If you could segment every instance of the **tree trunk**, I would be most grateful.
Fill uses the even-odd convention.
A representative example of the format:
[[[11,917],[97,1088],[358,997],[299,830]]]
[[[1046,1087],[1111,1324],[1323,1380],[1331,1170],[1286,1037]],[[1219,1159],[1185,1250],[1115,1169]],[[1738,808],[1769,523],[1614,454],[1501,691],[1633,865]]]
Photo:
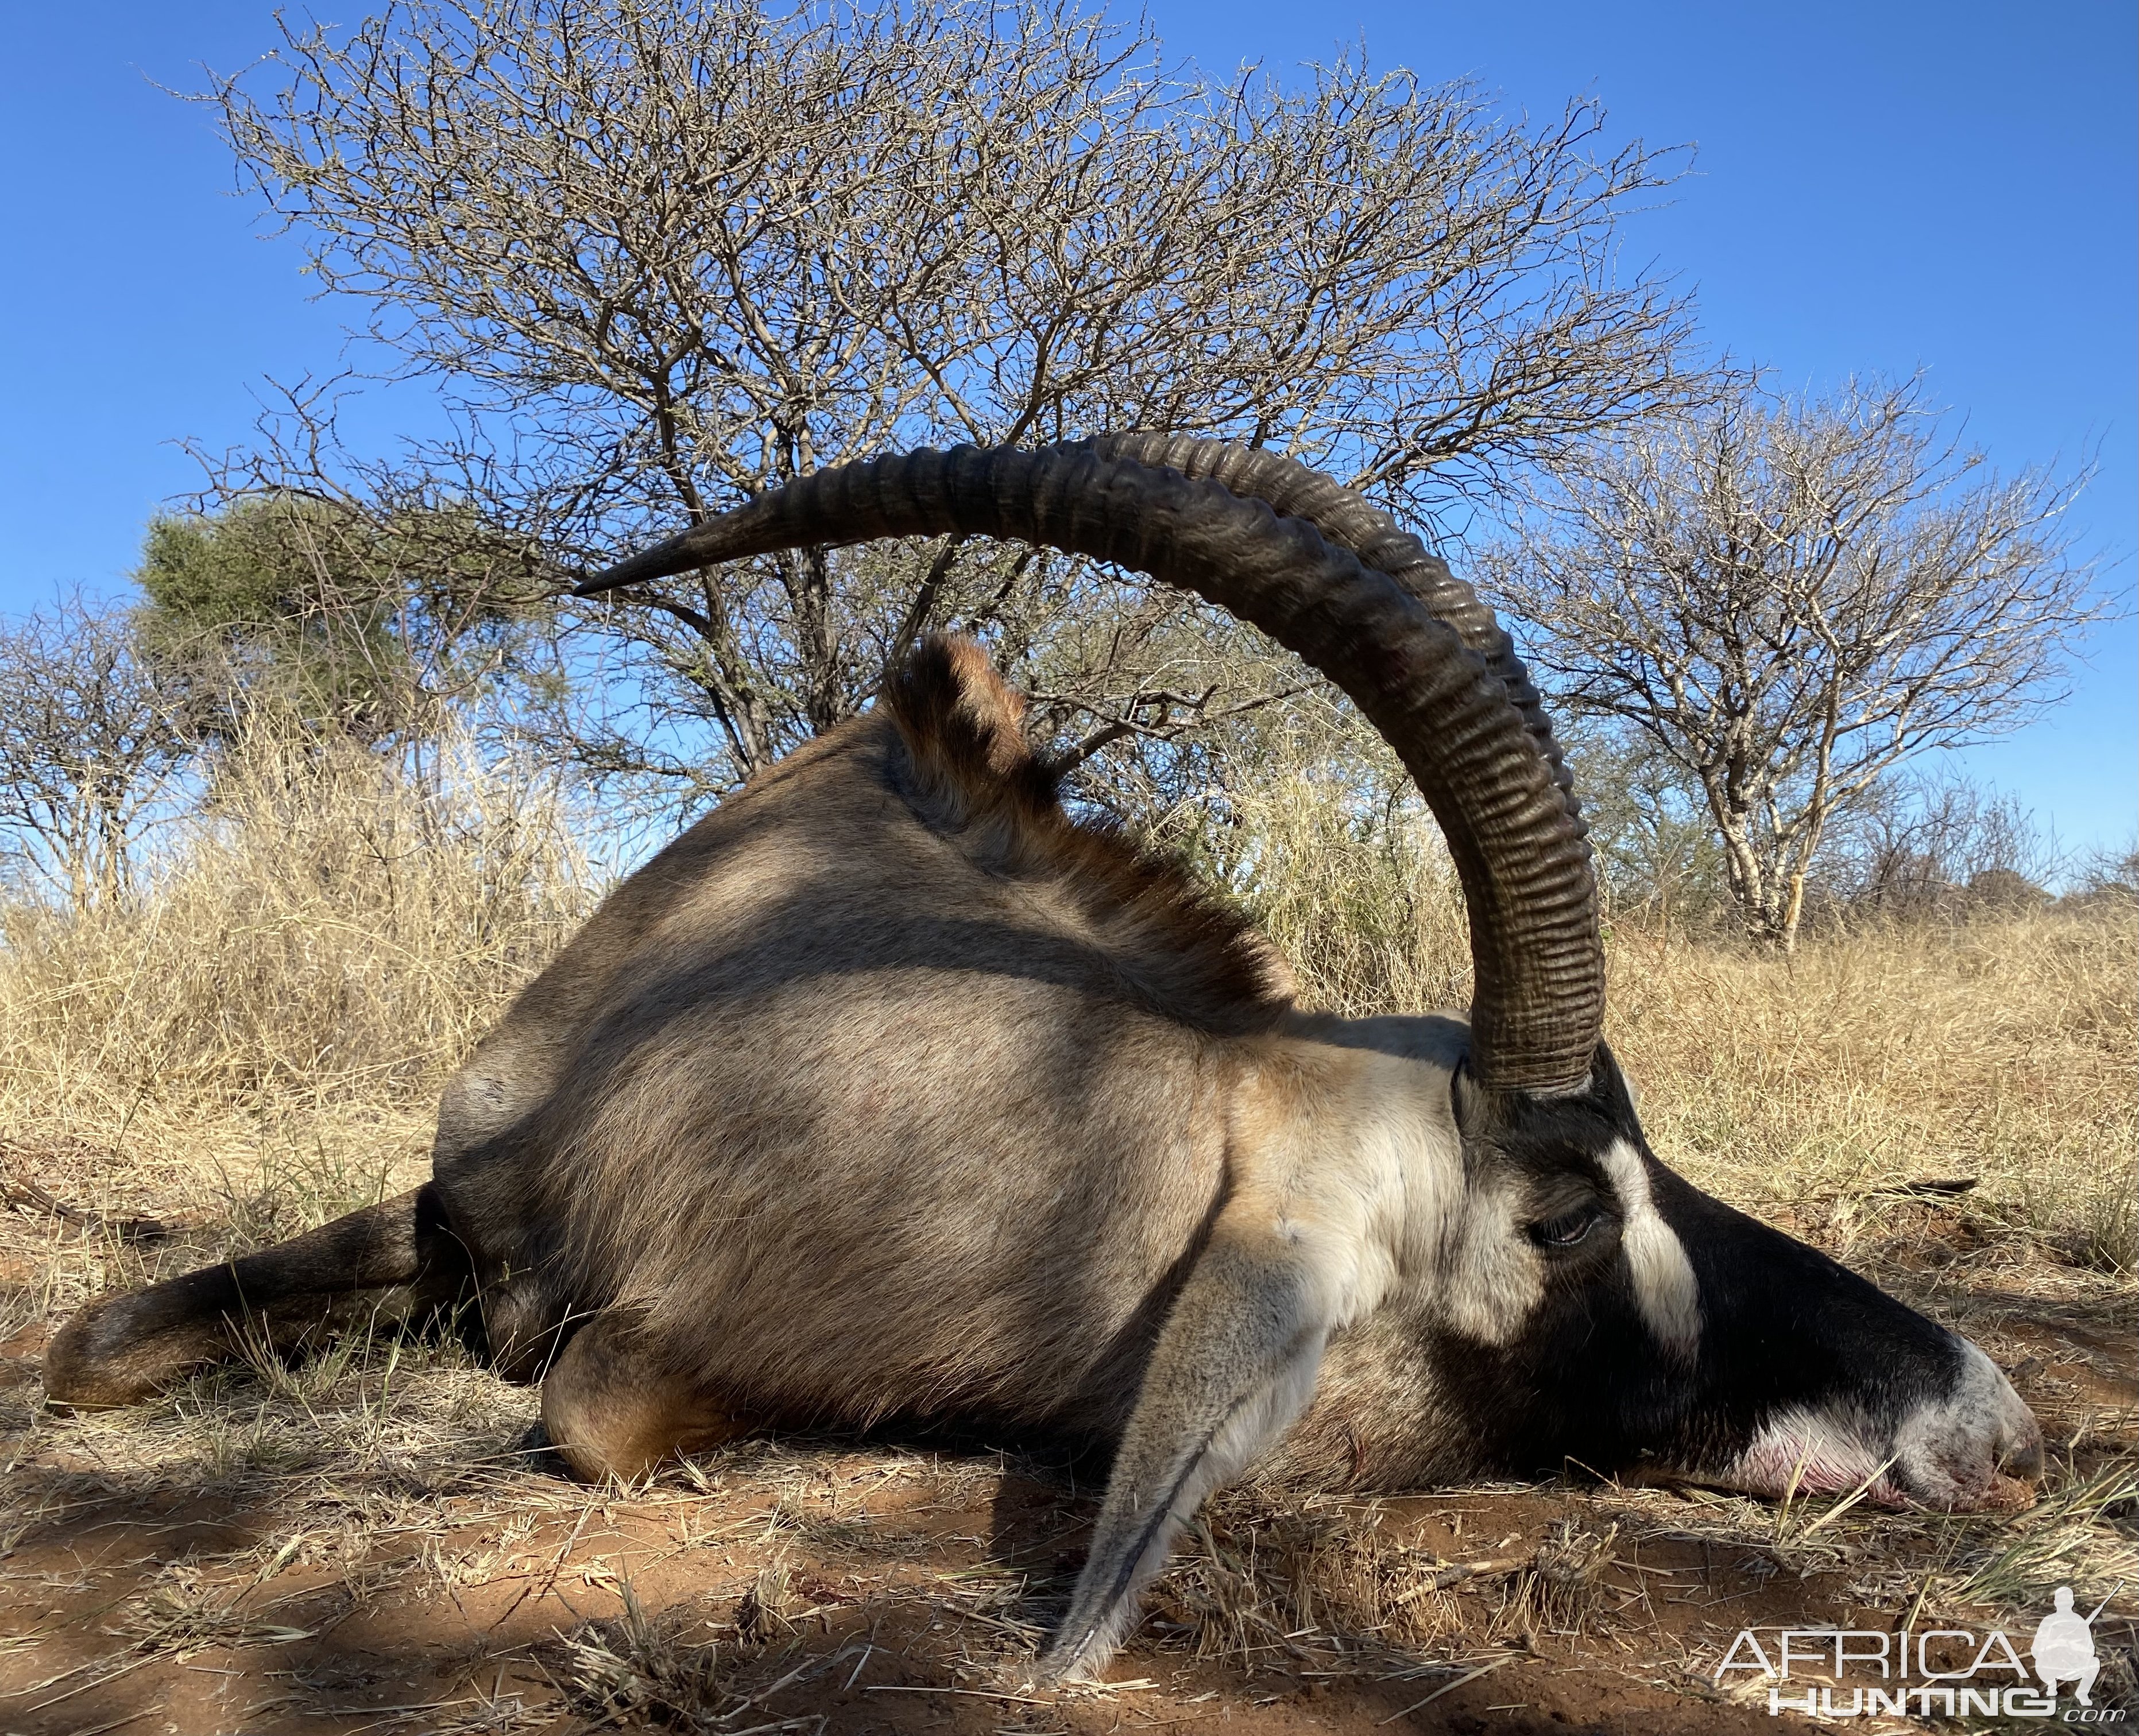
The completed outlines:
[[[1711,815],[1724,844],[1728,882],[1749,938],[1789,951],[1794,941],[1796,899],[1794,888],[1786,890],[1780,863],[1761,848],[1750,809],[1733,800],[1717,780],[1703,777]]]
[[[1783,917],[1781,931],[1779,937],[1781,948],[1786,956],[1794,954],[1802,912],[1807,865],[1801,863],[1789,878],[1789,895]]]

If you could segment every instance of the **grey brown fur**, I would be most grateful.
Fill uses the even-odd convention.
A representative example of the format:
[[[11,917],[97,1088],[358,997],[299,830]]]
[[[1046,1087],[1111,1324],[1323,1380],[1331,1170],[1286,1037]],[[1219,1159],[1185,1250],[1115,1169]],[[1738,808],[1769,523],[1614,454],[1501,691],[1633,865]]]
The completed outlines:
[[[1251,931],[1114,838],[1070,825],[1045,789],[1016,726],[1016,707],[972,646],[926,646],[878,713],[834,731],[690,830],[619,891],[486,1039],[444,1093],[434,1171],[447,1212],[525,1246],[562,1230],[554,1259],[487,1287],[482,1302],[492,1345],[536,1344],[572,1307],[616,1306],[638,1318],[649,1354],[749,1396],[766,1421],[862,1421],[930,1409],[1119,1427],[1172,1271],[1196,1239],[1219,1187],[1224,1139],[1211,1113],[1226,1088],[1226,1036],[1276,1025],[1288,1006],[1283,970]],[[526,1186],[550,1171],[580,1197],[634,1202],[630,1211],[575,1211]],[[847,1323],[835,1338],[823,1329],[828,1307]]]

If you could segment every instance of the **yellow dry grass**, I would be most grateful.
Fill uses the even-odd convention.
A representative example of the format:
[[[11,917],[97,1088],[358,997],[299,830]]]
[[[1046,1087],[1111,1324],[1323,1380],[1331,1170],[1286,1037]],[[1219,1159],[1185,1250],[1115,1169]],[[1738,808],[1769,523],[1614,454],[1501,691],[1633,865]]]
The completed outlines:
[[[204,811],[178,824],[139,903],[68,912],[26,902],[0,907],[0,1176],[60,1164],[100,1212],[138,1209],[153,1195],[166,1210],[223,1216],[244,1242],[282,1234],[371,1197],[427,1158],[431,1100],[450,1068],[593,907],[592,882],[557,785],[523,765],[443,746],[413,771],[356,749],[291,741],[263,732],[229,755]]]
[[[1808,941],[1790,959],[1740,946],[1623,936],[1613,950],[1610,1035],[1643,1091],[1643,1122],[1660,1154],[1707,1189],[1756,1209],[1805,1201],[1837,1202],[1846,1218],[1912,1181],[1975,1179],[1971,1208],[2089,1267],[2127,1272],[2134,1260],[2133,1186],[2139,1037],[2135,1037],[2135,989],[2139,989],[2139,914],[2122,905],[1910,926],[1881,924]]]

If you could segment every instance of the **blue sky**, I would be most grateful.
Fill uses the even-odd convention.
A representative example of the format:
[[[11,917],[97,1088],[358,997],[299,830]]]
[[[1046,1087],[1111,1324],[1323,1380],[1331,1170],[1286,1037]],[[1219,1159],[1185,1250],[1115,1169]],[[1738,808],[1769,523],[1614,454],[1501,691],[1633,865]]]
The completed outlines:
[[[1602,97],[1616,135],[1698,145],[1696,172],[1631,228],[1628,247],[1694,285],[1710,338],[1794,385],[1823,386],[1851,371],[1927,369],[1936,394],[1967,415],[1969,434],[2006,468],[2099,454],[2102,473],[2078,511],[2084,544],[2103,555],[2112,588],[2131,588],[2139,537],[2134,442],[2139,181],[2134,149],[2139,13],[2125,0],[2070,0],[2068,4],[1694,5],[1263,4],[1263,0],[1153,0],[1153,16],[1170,47],[1218,69],[1254,59],[1280,70],[1362,41],[1378,65],[1405,64],[1428,80],[1471,76],[1519,110],[1551,113],[1577,91]],[[219,447],[244,440],[267,374],[287,380],[338,368],[343,311],[310,299],[294,242],[262,237],[203,112],[154,86],[198,87],[197,64],[239,66],[272,40],[267,5],[204,0],[181,4],[12,7],[0,83],[0,231],[13,237],[12,269],[0,276],[0,611],[27,609],[65,584],[120,589],[149,514],[198,478],[175,439]],[[2068,845],[2117,844],[2139,827],[2139,659],[2129,620],[2095,634],[2071,702],[2023,733],[1966,756],[1967,770],[2020,795]],[[425,419],[422,403],[375,391],[351,410],[356,439],[381,441]]]

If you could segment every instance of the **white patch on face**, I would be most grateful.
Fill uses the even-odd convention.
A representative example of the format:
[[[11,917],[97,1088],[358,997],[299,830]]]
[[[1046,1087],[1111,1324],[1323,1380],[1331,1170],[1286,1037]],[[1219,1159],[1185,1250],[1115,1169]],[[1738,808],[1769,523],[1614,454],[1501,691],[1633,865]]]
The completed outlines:
[[[2040,1462],[2040,1431],[2031,1412],[1982,1351],[1965,1340],[1956,1340],[1964,1352],[1960,1374],[1946,1396],[1919,1403],[1906,1414],[1882,1446],[1883,1430],[1854,1411],[1796,1407],[1776,1415],[1744,1453],[1716,1477],[1724,1485],[1767,1495],[1847,1494],[1868,1484],[1868,1499],[1880,1504],[1964,1511],[2026,1499],[2022,1479],[2031,1479]]]
[[[1522,1232],[1521,1199],[1510,1180],[1495,1176],[1466,1190],[1441,1261],[1442,1299],[1451,1324],[1465,1335],[1489,1344],[1503,1345],[1515,1340],[1544,1298],[1544,1275],[1541,1259]]]
[[[1603,1155],[1603,1166],[1618,1195],[1623,1215],[1622,1247],[1629,1266],[1637,1305],[1649,1330],[1665,1347],[1691,1362],[1697,1353],[1702,1326],[1697,1281],[1681,1241],[1655,1207],[1651,1196],[1646,1166],[1639,1153],[1624,1140],[1615,1140]]]
[[[1959,1340],[1965,1356],[1961,1374],[1946,1397],[1920,1404],[1904,1417],[1895,1435],[1896,1475],[1913,1499],[1935,1508],[1980,1507],[1997,1495],[2001,1466],[2011,1458],[2040,1460],[2040,1431],[2033,1414],[1985,1352],[1969,1341]]]

